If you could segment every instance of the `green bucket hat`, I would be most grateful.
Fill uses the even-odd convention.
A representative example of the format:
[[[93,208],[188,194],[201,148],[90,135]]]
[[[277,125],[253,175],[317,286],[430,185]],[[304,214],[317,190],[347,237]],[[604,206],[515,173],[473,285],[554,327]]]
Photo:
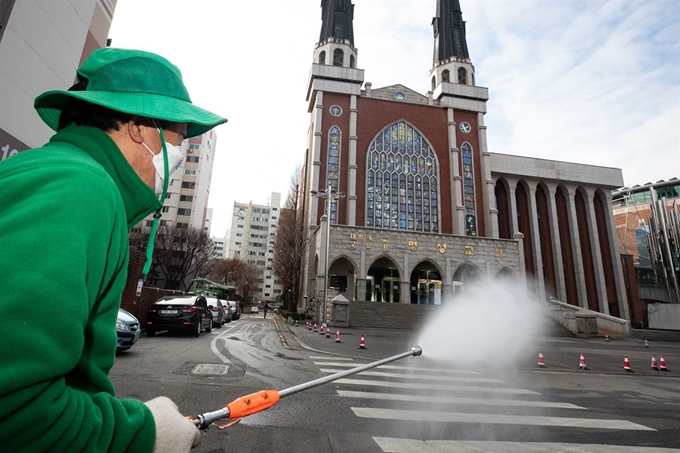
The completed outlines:
[[[193,105],[182,79],[180,70],[163,57],[144,51],[113,48],[101,48],[94,51],[77,71],[78,80],[88,79],[86,91],[73,91],[55,90],[44,93],[36,98],[34,105],[39,115],[48,126],[56,131],[62,110],[71,99],[77,99],[128,114],[180,123],[188,123],[187,137],[197,136],[228,120]]]

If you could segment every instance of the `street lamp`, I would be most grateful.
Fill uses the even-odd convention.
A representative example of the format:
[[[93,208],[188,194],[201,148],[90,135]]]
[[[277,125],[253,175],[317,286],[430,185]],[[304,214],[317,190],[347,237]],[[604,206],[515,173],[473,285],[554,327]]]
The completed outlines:
[[[324,282],[323,319],[323,323],[326,323],[327,303],[327,293],[329,285],[328,277],[329,269],[330,230],[331,219],[330,216],[330,208],[334,200],[338,200],[346,196],[344,192],[333,191],[330,180],[327,189],[318,191],[315,190],[311,191],[312,196],[325,199],[325,212],[321,219],[323,222],[323,218],[326,217],[326,235],[325,248],[324,271]]]

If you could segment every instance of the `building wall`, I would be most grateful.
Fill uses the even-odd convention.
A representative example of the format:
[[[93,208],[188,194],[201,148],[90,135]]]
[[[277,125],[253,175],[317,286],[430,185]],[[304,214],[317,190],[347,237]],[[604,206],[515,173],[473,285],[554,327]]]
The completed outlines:
[[[26,149],[40,146],[48,141],[53,132],[42,121],[33,108],[34,99],[43,92],[54,89],[66,89],[74,84],[76,70],[92,51],[105,45],[117,0],[79,0],[66,3],[49,0],[6,0],[0,3],[0,25],[4,25],[0,30],[0,103],[3,107],[0,111],[0,161]]]

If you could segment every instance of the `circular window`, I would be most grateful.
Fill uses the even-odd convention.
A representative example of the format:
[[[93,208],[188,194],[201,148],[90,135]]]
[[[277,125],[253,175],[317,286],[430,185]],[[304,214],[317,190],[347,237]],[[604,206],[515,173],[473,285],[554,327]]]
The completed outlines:
[[[401,92],[397,92],[396,94],[395,92],[394,99],[398,102],[404,102],[406,98],[406,96]]]
[[[329,111],[332,116],[337,117],[341,116],[342,112],[342,108],[341,107],[337,105],[334,105],[330,107]]]

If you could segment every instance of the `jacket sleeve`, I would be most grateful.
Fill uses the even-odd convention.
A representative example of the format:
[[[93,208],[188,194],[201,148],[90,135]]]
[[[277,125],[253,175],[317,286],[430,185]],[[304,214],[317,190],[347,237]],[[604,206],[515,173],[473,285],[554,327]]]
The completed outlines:
[[[42,452],[121,451],[152,452],[155,436],[155,425],[150,411],[141,401],[117,399],[107,375],[115,360],[116,338],[115,322],[127,271],[127,228],[120,195],[108,175],[97,168],[61,162],[22,167],[17,155],[15,164],[6,166],[0,177],[0,318],[5,321],[0,336],[0,442],[2,451]]]

